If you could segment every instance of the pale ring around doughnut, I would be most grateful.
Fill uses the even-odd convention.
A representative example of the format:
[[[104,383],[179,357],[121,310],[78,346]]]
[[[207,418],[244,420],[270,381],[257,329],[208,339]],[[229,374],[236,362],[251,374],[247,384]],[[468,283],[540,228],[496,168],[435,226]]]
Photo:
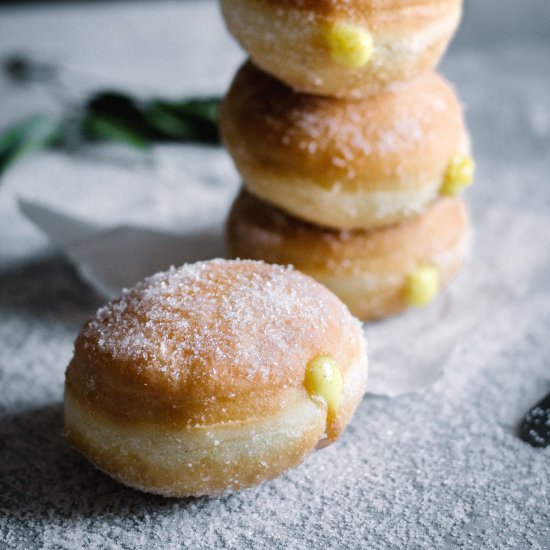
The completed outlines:
[[[292,269],[249,261],[211,260],[155,274],[99,310],[83,327],[75,343],[75,353],[66,373],[64,434],[68,441],[100,469],[125,484],[140,490],[167,496],[197,496],[250,486],[274,477],[303,461],[312,451],[338,438],[364,394],[367,371],[366,349],[361,325],[332,293],[312,279]]]

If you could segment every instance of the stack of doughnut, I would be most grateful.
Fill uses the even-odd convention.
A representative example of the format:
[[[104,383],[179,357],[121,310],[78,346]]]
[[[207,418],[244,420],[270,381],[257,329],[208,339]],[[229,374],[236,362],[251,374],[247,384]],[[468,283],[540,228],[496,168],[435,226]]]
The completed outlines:
[[[459,194],[472,182],[474,167],[462,108],[453,88],[434,70],[459,24],[463,0],[220,0],[228,28],[251,57],[237,74],[221,107],[220,125],[223,139],[243,180],[243,189],[233,205],[227,225],[227,240],[232,256],[292,265],[323,283],[346,303],[353,313],[364,320],[378,319],[430,303],[459,269],[467,252],[470,230],[466,207]]]

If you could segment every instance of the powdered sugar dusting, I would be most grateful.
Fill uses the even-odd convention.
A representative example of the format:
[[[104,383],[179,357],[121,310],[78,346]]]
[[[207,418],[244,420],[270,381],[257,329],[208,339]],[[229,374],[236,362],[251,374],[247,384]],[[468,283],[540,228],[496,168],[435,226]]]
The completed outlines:
[[[380,177],[398,174],[401,178],[408,174],[415,180],[426,170],[446,166],[448,159],[459,147],[464,135],[464,126],[461,107],[453,90],[445,81],[435,74],[428,74],[404,86],[395,86],[373,97],[355,101],[349,101],[297,93],[248,63],[240,71],[227,97],[222,126],[229,128],[227,144],[239,167],[244,150],[246,159],[254,158],[258,163],[277,167],[281,163],[285,172],[290,164],[317,179],[323,177],[335,182],[365,178],[368,173],[374,178],[373,170],[378,170]],[[327,176],[327,168],[333,170]]]
[[[460,113],[459,108],[449,109],[449,98],[444,96],[450,92],[443,87],[433,89],[431,81],[428,86],[424,86],[422,95],[390,92],[379,105],[370,100],[359,102],[332,102],[323,98],[296,100],[297,105],[291,109],[282,120],[272,116],[267,121],[273,132],[282,134],[281,142],[285,145],[297,144],[299,148],[313,155],[323,149],[323,141],[319,144],[318,139],[325,140],[324,148],[333,149],[333,165],[343,167],[361,156],[394,154],[410,150],[433,141],[434,137],[427,129],[439,119],[455,117],[460,125]],[[381,110],[386,111],[389,123],[377,119],[377,113]]]
[[[326,339],[328,330],[336,321],[346,327],[357,322],[337,300],[316,283],[289,267],[269,266],[263,262],[215,260],[186,265],[153,275],[132,289],[123,291],[122,297],[99,309],[80,334],[85,346],[91,346],[119,361],[130,362],[139,369],[153,369],[164,377],[186,384],[197,378],[206,379],[214,389],[221,372],[232,371],[235,384],[282,381],[282,372],[299,357],[306,357],[315,351],[310,347]],[[304,361],[298,361],[295,366],[305,368]]]

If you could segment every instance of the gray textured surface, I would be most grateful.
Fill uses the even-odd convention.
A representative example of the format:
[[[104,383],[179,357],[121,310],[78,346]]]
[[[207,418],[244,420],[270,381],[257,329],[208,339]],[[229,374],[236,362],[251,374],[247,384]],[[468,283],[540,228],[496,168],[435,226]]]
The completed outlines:
[[[18,167],[8,174],[0,189],[0,545],[10,548],[219,548],[550,548],[550,450],[534,450],[517,439],[514,431],[523,412],[550,389],[550,185],[550,80],[548,76],[550,43],[541,29],[549,11],[547,2],[488,2],[470,5],[465,29],[443,67],[460,89],[473,133],[479,167],[478,185],[468,194],[478,234],[473,257],[462,278],[464,289],[481,276],[493,283],[479,327],[465,335],[447,362],[445,376],[429,390],[395,399],[366,398],[342,440],[284,477],[239,494],[188,501],[166,500],[129,491],[99,473],[68,448],[60,438],[63,373],[78,326],[100,301],[67,263],[49,249],[41,235],[20,216],[15,205],[16,195],[38,196],[45,191],[63,193],[47,170],[36,170],[36,181],[18,177]],[[0,13],[0,52],[21,48],[60,60],[64,65],[95,76],[81,81],[82,88],[113,83],[120,86],[143,83],[143,91],[216,91],[224,88],[240,57],[225,35],[210,2],[192,4],[157,2],[148,5],[65,6],[58,11],[4,9]],[[20,92],[0,81],[0,123],[49,101],[39,90]],[[488,35],[498,5],[502,24]],[[530,19],[534,30],[516,29],[517,21]],[[82,210],[98,208],[90,192]]]

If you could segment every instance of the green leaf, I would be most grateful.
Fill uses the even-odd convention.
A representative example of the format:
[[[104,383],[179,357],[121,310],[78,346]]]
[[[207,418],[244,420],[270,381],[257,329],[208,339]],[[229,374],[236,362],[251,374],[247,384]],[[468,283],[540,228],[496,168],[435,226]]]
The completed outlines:
[[[213,144],[219,143],[219,134],[217,124],[219,98],[194,99],[174,102],[158,99],[146,103],[142,103],[125,94],[117,92],[103,92],[92,96],[85,107],[86,117],[83,127],[85,135],[90,139],[111,139],[124,142],[134,146],[142,147],[148,142],[176,141],[181,142],[195,142]]]
[[[82,127],[85,137],[92,140],[112,140],[122,142],[134,147],[143,149],[147,147],[150,141],[156,138],[156,133],[144,116],[140,107],[135,100],[128,96],[117,92],[102,92],[91,97],[85,107],[85,116]]]
[[[194,142],[212,144],[219,144],[218,118],[219,98],[194,99],[182,101],[153,100],[147,103],[142,103],[125,94],[114,92],[102,92],[92,96],[86,103],[76,118],[68,116],[62,118],[45,115],[35,115],[16,124],[0,133],[0,175],[17,159],[38,149],[70,143],[69,136],[73,134],[75,126],[85,140],[111,140],[121,142],[139,149],[145,149],[154,141]],[[16,70],[22,70],[26,67],[19,67],[14,63]]]
[[[185,113],[191,116],[208,121],[216,125],[218,124],[218,115],[220,102],[220,98],[211,97],[202,99],[198,98],[188,100],[174,105],[180,112]]]
[[[145,117],[160,135],[157,137],[177,141],[192,141],[211,144],[217,144],[220,140],[217,122],[218,116],[219,99],[215,98],[202,99],[195,99],[182,102],[171,102],[164,100],[154,100],[145,107]]]
[[[118,141],[139,149],[146,149],[149,145],[149,140],[147,135],[137,129],[130,123],[121,118],[111,117],[99,114],[91,114],[86,118],[85,125],[85,131],[89,139],[96,140],[103,140]]]
[[[12,126],[0,134],[0,175],[14,162],[23,156],[35,151],[51,146],[60,144],[64,138],[64,134],[63,121],[59,118],[46,115],[35,115]]]
[[[196,132],[193,123],[175,113],[169,108],[159,101],[155,101],[149,105],[146,111],[146,116],[148,121],[161,138],[186,141],[193,139]]]

